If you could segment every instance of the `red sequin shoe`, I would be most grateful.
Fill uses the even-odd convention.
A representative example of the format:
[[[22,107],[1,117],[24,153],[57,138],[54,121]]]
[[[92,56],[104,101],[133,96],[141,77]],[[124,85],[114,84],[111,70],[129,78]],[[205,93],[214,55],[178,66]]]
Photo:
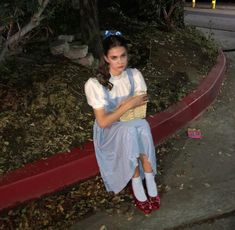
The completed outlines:
[[[143,201],[143,202],[136,199],[134,195],[134,203],[137,208],[141,211],[145,213],[143,214],[150,214],[152,210],[151,204],[150,204],[149,200]]]
[[[148,199],[146,201],[142,201],[144,202],[138,200],[135,196],[131,185],[130,184],[129,189],[130,193],[132,194],[134,199],[134,203],[135,207],[136,207],[141,211],[145,213],[143,214],[150,214],[152,210],[151,204],[150,203]]]
[[[158,195],[155,197],[150,197],[149,195],[149,201],[151,205],[153,211],[154,210],[158,210],[160,207],[160,196]]]

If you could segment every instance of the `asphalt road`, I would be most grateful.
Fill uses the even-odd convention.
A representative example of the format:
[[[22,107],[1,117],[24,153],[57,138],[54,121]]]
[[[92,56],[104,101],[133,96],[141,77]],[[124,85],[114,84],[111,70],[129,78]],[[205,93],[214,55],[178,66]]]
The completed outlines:
[[[235,49],[235,7],[231,10],[226,8],[226,9],[219,10],[205,9],[198,9],[200,8],[194,9],[186,6],[185,11],[185,24],[192,25],[196,27],[196,28],[200,30],[209,37],[212,37],[224,50],[228,50],[234,51]]]

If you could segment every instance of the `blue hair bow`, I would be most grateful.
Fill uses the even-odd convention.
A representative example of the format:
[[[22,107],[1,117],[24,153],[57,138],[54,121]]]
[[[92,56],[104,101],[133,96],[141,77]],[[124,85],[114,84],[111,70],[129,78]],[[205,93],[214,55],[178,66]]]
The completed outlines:
[[[103,34],[104,38],[106,38],[113,35],[122,36],[122,33],[119,31],[112,31],[106,30],[106,32],[105,30]]]

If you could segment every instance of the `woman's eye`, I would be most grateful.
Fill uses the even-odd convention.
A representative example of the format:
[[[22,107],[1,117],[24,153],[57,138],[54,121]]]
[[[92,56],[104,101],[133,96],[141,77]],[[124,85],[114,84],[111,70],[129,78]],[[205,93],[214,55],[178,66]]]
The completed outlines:
[[[111,59],[115,61],[116,59],[117,61],[117,57],[111,57]]]

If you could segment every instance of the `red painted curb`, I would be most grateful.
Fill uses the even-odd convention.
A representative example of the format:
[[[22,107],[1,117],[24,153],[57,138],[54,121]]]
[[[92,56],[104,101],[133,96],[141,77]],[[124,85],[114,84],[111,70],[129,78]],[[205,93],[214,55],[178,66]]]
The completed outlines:
[[[148,117],[147,119],[150,125],[154,141],[154,143],[158,143],[171,135],[184,126],[199,115],[211,104],[218,94],[221,85],[225,74],[226,68],[226,60],[225,55],[221,52],[217,59],[217,63],[213,66],[211,70],[195,91],[191,93],[177,103],[169,107],[168,109],[153,116]]]
[[[50,193],[72,184],[98,174],[99,170],[97,165],[92,142],[88,142],[81,148],[75,148],[69,152],[57,154],[51,157],[28,164],[23,167],[10,172],[0,177],[0,210],[13,206],[31,199],[38,198],[43,195]],[[217,63],[195,91],[186,96],[183,100],[163,111],[147,118],[150,125],[153,136],[154,142],[156,144],[165,139],[184,126],[204,111],[207,106],[211,104],[218,94],[224,75],[226,68],[226,59],[223,53],[221,52],[217,59]]]

